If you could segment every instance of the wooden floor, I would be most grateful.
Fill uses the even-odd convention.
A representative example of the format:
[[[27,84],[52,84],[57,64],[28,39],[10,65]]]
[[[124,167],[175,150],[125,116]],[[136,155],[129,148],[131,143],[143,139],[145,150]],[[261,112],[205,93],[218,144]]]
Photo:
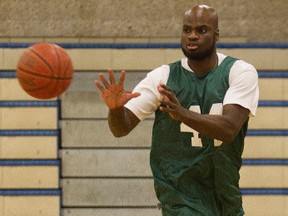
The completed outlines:
[[[139,80],[143,78],[150,69],[183,57],[179,49],[84,49],[79,48],[67,49],[74,63],[75,73],[72,85],[61,97],[46,101],[35,100],[22,91],[15,76],[15,63],[24,49],[18,48],[14,49],[2,48],[0,52],[0,84],[1,88],[0,99],[1,120],[0,125],[0,216],[23,215],[59,216],[109,216],[113,215],[124,216],[160,216],[153,187],[153,180],[149,164],[149,157],[153,117],[143,121],[131,134],[123,138],[114,138],[109,131],[107,123],[107,109],[94,85],[98,72],[111,67],[115,69],[118,76],[121,69],[127,69],[126,89],[131,90]],[[280,216],[288,215],[288,130],[288,76],[287,49],[264,48],[258,49],[222,49],[221,52],[241,58],[255,65],[259,73],[260,100],[257,117],[251,119],[243,156],[243,163],[240,182],[246,215],[251,216],[275,215]]]

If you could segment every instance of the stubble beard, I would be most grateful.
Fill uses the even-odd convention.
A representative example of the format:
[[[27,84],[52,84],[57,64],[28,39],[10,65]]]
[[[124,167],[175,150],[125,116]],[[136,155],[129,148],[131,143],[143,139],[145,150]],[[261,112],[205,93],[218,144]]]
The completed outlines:
[[[199,52],[192,53],[187,51],[183,46],[184,45],[181,45],[182,51],[185,56],[189,59],[199,61],[211,56],[214,52],[215,50],[215,46],[216,42],[214,41],[212,45],[204,50]]]

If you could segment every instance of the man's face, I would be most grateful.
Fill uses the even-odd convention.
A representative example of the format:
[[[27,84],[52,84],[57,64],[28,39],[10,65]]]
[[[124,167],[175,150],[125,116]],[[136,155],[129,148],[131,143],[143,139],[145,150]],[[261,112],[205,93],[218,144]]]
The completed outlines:
[[[182,34],[181,39],[181,44],[182,50],[185,56],[192,60],[200,60],[210,56],[214,52],[216,51],[216,42],[219,37],[219,31],[213,20],[210,13],[206,11],[200,10],[190,12],[185,14],[183,22]]]

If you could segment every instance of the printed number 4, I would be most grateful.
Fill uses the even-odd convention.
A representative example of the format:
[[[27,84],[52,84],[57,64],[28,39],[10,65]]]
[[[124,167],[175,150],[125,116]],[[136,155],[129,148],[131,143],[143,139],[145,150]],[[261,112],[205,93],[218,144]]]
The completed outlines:
[[[193,136],[191,139],[191,145],[194,147],[202,147],[201,137],[200,139],[199,134],[196,130],[195,130],[189,127],[183,123],[182,122],[180,126],[181,132],[190,132],[194,135]],[[223,108],[222,103],[217,103],[212,105],[210,110],[209,114],[214,115],[222,115],[222,110]],[[199,113],[201,113],[200,106],[198,106],[200,105],[190,106],[189,110]],[[222,142],[219,140],[214,140],[214,146],[220,146]]]

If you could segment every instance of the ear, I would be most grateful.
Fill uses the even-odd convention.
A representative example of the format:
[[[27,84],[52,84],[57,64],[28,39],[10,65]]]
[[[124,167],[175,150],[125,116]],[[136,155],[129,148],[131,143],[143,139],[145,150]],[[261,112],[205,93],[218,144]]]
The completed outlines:
[[[215,40],[218,41],[220,37],[219,29],[217,28],[215,31]]]

